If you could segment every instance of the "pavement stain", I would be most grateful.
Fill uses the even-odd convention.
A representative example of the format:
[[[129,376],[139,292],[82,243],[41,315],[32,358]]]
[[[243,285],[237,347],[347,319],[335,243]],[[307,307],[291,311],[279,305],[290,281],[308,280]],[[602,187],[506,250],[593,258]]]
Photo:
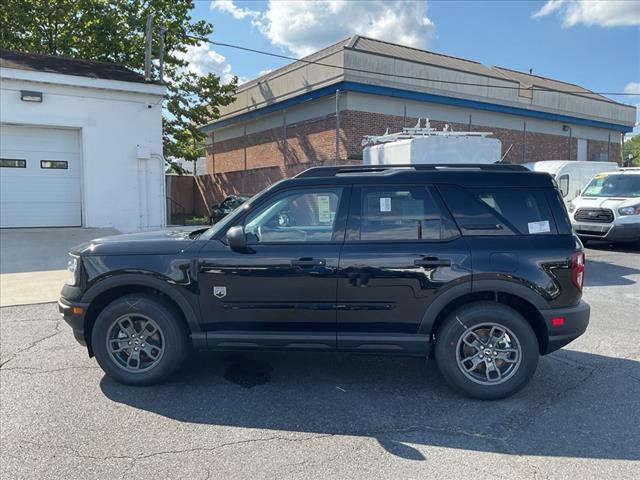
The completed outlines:
[[[232,362],[225,368],[224,378],[230,382],[245,388],[251,388],[260,385],[268,384],[271,380],[271,373],[273,368],[268,362],[261,362],[254,359],[250,359],[242,355],[233,354],[226,357],[226,360]]]

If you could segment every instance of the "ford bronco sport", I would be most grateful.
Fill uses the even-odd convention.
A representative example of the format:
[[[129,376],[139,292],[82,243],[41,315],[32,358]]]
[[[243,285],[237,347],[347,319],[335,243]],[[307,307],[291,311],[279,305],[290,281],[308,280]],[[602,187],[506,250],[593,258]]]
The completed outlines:
[[[559,349],[585,332],[589,319],[589,306],[581,300],[585,260],[582,245],[572,231],[563,202],[550,175],[508,165],[419,165],[384,167],[316,167],[267,188],[211,228],[185,232],[169,231],[121,235],[94,240],[70,251],[71,278],[62,290],[58,308],[76,336],[109,376],[125,384],[140,385],[164,381],[179,368],[190,347],[215,350],[260,349],[335,351],[434,357],[444,378],[457,391],[473,398],[494,399],[508,396],[525,386],[535,372],[539,356]]]

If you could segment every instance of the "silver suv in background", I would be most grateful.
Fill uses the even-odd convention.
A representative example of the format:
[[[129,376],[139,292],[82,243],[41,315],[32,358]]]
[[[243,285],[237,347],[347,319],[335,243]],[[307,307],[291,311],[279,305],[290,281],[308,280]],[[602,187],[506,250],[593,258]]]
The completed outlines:
[[[603,240],[618,243],[631,243],[640,244],[640,168],[629,168],[614,172],[606,172],[598,174],[590,181],[578,197],[571,201],[568,209],[573,228],[583,241],[594,240]]]

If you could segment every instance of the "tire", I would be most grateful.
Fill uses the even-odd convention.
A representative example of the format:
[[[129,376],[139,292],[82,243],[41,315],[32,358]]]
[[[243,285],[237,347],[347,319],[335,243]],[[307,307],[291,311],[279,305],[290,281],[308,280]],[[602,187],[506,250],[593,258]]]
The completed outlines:
[[[97,318],[92,330],[92,347],[99,365],[108,376],[121,383],[131,385],[149,385],[163,382],[171,376],[182,364],[188,352],[188,337],[186,327],[175,307],[161,297],[148,294],[132,294],[117,299],[104,308]]]
[[[440,371],[448,384],[459,393],[465,396],[482,400],[493,400],[507,397],[517,392],[527,384],[535,372],[539,356],[539,347],[536,335],[526,320],[515,310],[507,306],[493,302],[475,302],[463,306],[451,313],[445,320],[436,333],[435,356]],[[494,340],[504,334],[498,344],[499,348],[489,338],[489,333],[493,334]]]

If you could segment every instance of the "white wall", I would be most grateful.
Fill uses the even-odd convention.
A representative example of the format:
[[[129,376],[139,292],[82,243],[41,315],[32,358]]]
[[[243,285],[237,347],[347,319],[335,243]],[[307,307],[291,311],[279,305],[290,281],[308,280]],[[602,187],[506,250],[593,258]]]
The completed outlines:
[[[82,146],[81,179],[83,227],[113,227],[125,232],[162,227],[166,222],[165,207],[164,163],[162,159],[162,100],[165,90],[164,86],[105,80],[2,68],[0,72],[0,122],[20,125],[64,127],[80,129]],[[21,102],[19,90],[35,90],[43,93],[43,103]],[[146,161],[137,159],[137,144],[149,147],[152,157]]]

